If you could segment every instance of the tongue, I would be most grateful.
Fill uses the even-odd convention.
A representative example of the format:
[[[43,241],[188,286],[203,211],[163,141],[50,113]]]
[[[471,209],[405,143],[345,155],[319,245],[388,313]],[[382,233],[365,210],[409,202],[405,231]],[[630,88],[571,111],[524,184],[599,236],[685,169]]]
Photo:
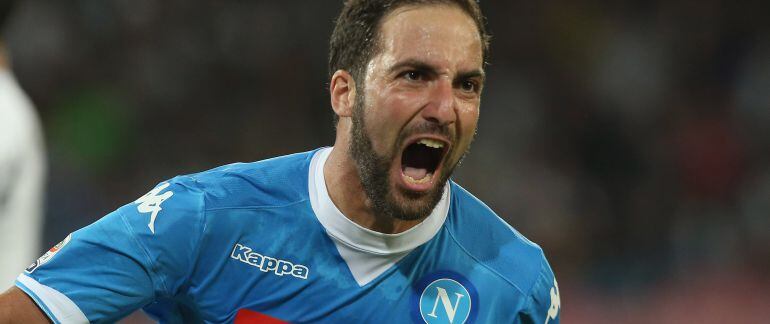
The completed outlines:
[[[404,168],[403,173],[408,176],[415,180],[419,180],[424,178],[427,174],[427,170],[422,168],[419,168],[409,167],[408,166]]]

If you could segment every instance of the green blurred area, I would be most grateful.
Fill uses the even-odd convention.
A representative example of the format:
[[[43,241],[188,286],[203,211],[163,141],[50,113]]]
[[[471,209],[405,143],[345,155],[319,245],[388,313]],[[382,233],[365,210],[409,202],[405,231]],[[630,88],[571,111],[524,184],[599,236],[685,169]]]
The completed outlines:
[[[51,147],[61,152],[62,156],[75,165],[80,165],[91,172],[106,173],[126,154],[131,151],[131,146],[135,140],[134,118],[131,113],[132,109],[123,101],[116,91],[97,87],[85,87],[79,90],[74,91],[52,104],[47,121],[48,136]]]

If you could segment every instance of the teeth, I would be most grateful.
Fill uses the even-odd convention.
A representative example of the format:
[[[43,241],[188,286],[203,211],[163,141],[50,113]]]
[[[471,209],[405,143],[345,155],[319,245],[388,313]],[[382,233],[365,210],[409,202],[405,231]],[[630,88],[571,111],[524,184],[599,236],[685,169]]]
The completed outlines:
[[[430,139],[422,139],[417,143],[433,148],[442,148],[444,145],[444,143],[436,140]]]
[[[421,179],[417,180],[407,175],[404,175],[404,178],[409,182],[417,184],[421,184],[429,182],[431,179],[433,174],[432,173],[428,173],[426,176]]]

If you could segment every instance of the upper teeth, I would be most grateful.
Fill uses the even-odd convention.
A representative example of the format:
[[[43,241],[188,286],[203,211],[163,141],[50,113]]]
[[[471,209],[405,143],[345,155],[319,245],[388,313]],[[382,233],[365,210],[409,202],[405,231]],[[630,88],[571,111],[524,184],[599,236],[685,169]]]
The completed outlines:
[[[417,143],[425,145],[432,148],[442,148],[444,145],[444,143],[436,140],[430,139],[422,139]]]

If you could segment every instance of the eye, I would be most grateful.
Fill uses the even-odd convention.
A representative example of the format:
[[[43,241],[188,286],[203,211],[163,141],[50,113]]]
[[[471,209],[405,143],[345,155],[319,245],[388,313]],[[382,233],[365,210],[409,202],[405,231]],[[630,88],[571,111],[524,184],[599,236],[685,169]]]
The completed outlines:
[[[465,80],[460,83],[460,86],[463,91],[470,92],[477,92],[479,87],[478,82],[471,80]]]
[[[419,81],[424,79],[424,76],[422,72],[418,71],[406,71],[401,75],[405,78],[410,81]]]

